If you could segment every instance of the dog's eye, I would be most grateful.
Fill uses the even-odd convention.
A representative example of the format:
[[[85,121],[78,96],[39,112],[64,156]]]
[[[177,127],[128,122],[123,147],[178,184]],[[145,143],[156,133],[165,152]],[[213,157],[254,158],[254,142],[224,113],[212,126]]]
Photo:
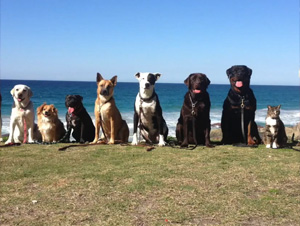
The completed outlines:
[[[19,91],[19,89],[16,89],[16,91]]]

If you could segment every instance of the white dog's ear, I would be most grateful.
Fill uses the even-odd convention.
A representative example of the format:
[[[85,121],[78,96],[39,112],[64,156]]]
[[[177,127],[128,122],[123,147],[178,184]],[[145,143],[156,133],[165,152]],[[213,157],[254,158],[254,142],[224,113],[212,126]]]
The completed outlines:
[[[15,90],[15,88],[13,88],[10,92],[12,96],[14,96]]]
[[[139,79],[140,77],[140,72],[139,72],[135,74],[136,79]]]
[[[155,73],[157,74],[154,74],[156,78],[156,82],[161,76],[161,74],[159,73]]]
[[[29,87],[27,87],[28,89],[28,96],[30,99],[33,95],[33,93]]]

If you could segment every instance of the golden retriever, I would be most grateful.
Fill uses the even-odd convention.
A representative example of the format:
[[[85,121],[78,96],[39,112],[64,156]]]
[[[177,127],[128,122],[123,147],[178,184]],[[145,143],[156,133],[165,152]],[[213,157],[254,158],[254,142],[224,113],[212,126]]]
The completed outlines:
[[[53,104],[49,105],[48,106],[45,102],[44,104],[37,108],[38,126],[39,130],[41,133],[43,142],[58,142],[65,134],[65,129],[63,124],[58,117],[58,111],[54,106]]]
[[[30,99],[33,94],[31,90],[28,86],[21,84],[13,86],[15,87],[10,92],[13,98],[14,102],[12,109],[10,120],[10,133],[8,139],[5,143],[7,144],[12,143],[28,143],[26,142],[32,143],[34,140],[34,126],[35,128],[34,119],[34,110],[32,101]]]

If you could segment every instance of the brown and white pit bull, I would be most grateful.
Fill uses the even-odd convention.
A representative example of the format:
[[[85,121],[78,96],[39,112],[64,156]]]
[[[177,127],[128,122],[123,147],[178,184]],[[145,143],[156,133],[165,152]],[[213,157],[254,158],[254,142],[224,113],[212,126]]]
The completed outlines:
[[[123,143],[128,142],[129,133],[129,129],[126,121],[122,119],[121,115],[115,103],[113,96],[114,92],[114,88],[117,82],[117,76],[115,76],[110,80],[104,80],[100,73],[97,73],[97,98],[95,102],[95,137],[93,143],[98,143],[100,129],[102,126],[102,131],[107,143],[109,144],[113,144],[117,141]]]

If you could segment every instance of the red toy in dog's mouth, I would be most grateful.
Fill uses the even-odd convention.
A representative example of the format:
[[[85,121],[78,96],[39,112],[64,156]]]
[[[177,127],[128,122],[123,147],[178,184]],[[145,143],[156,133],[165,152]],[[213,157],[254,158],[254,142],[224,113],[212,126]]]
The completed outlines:
[[[236,81],[235,86],[239,88],[243,87],[243,82],[241,81]]]
[[[193,93],[197,94],[201,93],[201,90],[194,89],[193,92]]]
[[[71,114],[75,111],[75,108],[69,107],[68,109],[68,113]]]

